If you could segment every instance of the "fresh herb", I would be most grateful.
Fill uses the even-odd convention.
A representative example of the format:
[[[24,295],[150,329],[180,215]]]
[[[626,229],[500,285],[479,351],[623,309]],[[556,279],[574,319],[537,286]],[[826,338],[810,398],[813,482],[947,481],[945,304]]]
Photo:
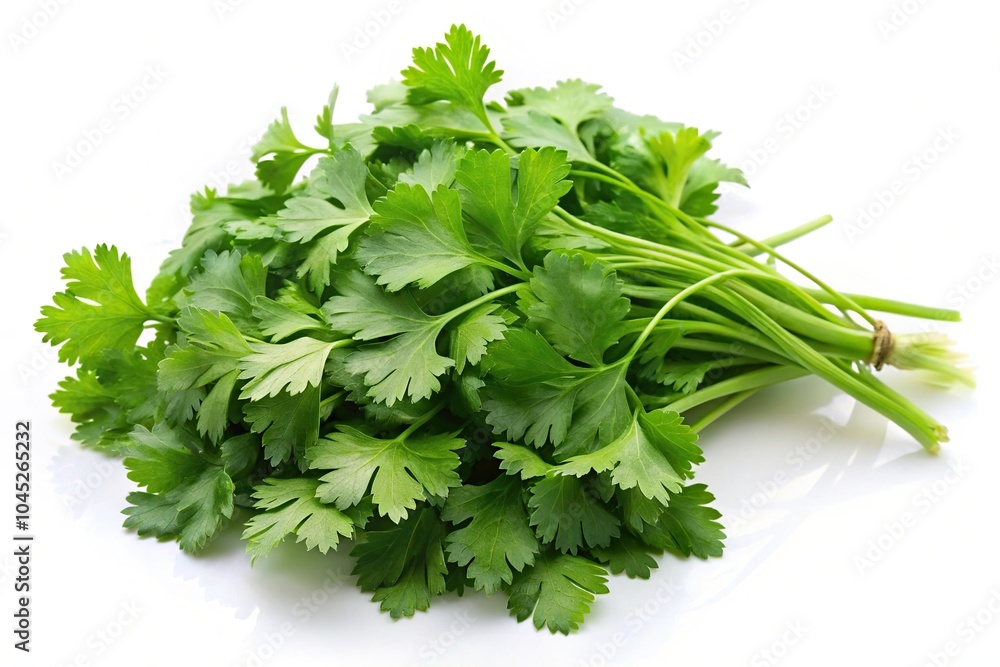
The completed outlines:
[[[254,150],[258,181],[192,197],[192,226],[143,297],[133,285],[128,257],[107,246],[66,254],[65,287],[35,326],[76,371],[51,397],[77,423],[76,440],[119,457],[142,490],[129,494],[125,525],[195,552],[237,516],[253,560],[290,537],[324,553],[351,541],[359,586],[394,617],[411,616],[448,590],[507,594],[512,615],[557,633],[576,630],[612,572],[647,579],[662,553],[704,558],[721,555],[724,534],[707,488],[691,480],[703,457],[696,434],[756,391],[777,383],[815,374],[892,420],[932,453],[947,436],[944,428],[873,374],[885,365],[924,370],[947,382],[972,383],[941,334],[893,335],[870,311],[952,321],[958,313],[835,291],[775,249],[830,222],[826,217],[760,243],[712,220],[721,181],[744,184],[742,173],[708,156],[715,134],[622,111],[597,86],[570,79],[552,87],[509,91],[503,103],[484,99],[502,77],[479,38],[458,25],[436,47],[416,49],[402,80],[371,91],[374,112],[351,124],[333,123],[336,89],[317,120],[318,147],[298,139],[284,110]]]

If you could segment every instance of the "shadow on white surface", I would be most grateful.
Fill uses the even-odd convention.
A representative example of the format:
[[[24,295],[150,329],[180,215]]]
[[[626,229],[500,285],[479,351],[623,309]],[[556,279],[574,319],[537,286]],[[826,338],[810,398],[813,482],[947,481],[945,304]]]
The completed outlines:
[[[723,560],[727,566],[702,597],[706,606],[722,601],[769,560],[795,533],[822,511],[869,496],[890,494],[897,487],[913,488],[941,478],[950,469],[954,456],[946,450],[939,456],[930,456],[910,437],[874,411],[812,378],[774,388],[747,402],[731,419],[714,426],[703,437],[707,461],[698,477],[718,493],[717,507],[723,514],[722,521],[727,530],[727,548]],[[859,528],[858,541],[861,545],[871,519],[857,516]]]
[[[880,416],[816,380],[801,380],[762,393],[706,432],[702,440],[707,460],[698,475],[718,496],[716,504],[728,533],[726,557],[706,562],[664,556],[650,581],[632,581],[621,576],[610,579],[611,594],[598,599],[580,634],[559,639],[568,656],[578,655],[585,664],[601,654],[594,649],[620,637],[619,656],[651,641],[666,646],[677,629],[679,617],[723,602],[768,562],[804,526],[829,508],[899,487],[917,486],[939,478],[949,466],[949,456],[931,457]],[[379,629],[392,632],[393,644],[377,647],[379,658],[402,664],[434,662],[443,655],[440,648],[462,642],[463,650],[500,630],[524,644],[511,649],[513,655],[552,640],[526,623],[518,628],[508,616],[505,596],[469,592],[461,599],[451,594],[434,600],[431,613],[395,622],[356,588],[349,541],[342,542],[338,551],[324,555],[288,540],[252,568],[240,537],[248,513],[238,511],[230,525],[196,556],[181,553],[174,543],[135,542],[135,536],[109,526],[101,517],[119,517],[126,492],[133,487],[119,461],[71,443],[57,448],[47,468],[65,511],[78,523],[94,522],[112,540],[130,544],[107,544],[111,552],[121,547],[124,558],[137,557],[195,587],[204,602],[221,604],[243,628],[243,643],[232,650],[233,665],[265,664],[280,651],[283,663],[294,654],[312,655],[318,647],[338,645]],[[872,518],[858,517],[860,526],[871,525]],[[867,528],[857,535],[861,546]]]

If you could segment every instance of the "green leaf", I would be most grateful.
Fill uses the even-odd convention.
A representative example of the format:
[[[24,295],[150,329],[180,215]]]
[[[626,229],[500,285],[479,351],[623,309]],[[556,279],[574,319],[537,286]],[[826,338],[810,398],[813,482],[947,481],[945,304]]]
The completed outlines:
[[[562,552],[575,554],[585,547],[607,547],[620,533],[618,519],[606,509],[603,504],[583,482],[575,477],[556,476],[543,478],[532,485],[528,506],[531,511],[530,522],[539,538],[545,544],[554,543],[555,548]]]
[[[238,369],[239,361],[253,352],[245,338],[226,315],[190,307],[182,310],[178,322],[179,329],[186,334],[184,344],[170,348],[167,355],[159,364],[158,384],[161,390],[176,390],[207,385]]]
[[[124,528],[135,529],[140,537],[153,536],[161,540],[176,539],[184,529],[184,520],[190,514],[192,506],[197,507],[188,497],[179,498],[178,494],[168,495],[164,494],[160,495],[136,491],[128,494],[125,500],[130,504],[123,512],[127,517],[123,524]],[[182,502],[185,506],[183,513],[178,504]]]
[[[391,407],[397,402],[407,397],[415,401],[426,399],[441,390],[441,383],[438,378],[455,365],[454,361],[437,353],[437,339],[443,327],[444,321],[427,326],[421,330],[401,334],[384,343],[370,344],[359,348],[348,357],[346,368],[349,373],[364,376],[364,382],[369,388],[367,395],[377,402]]]
[[[468,566],[468,576],[474,581],[476,590],[484,590],[490,595],[505,583],[511,583],[514,571],[520,572],[525,566],[533,563],[538,552],[538,544],[528,522],[521,496],[520,481],[503,475],[482,486],[465,485],[452,490],[442,512],[442,518],[457,525],[469,521],[466,525],[451,532],[446,539],[446,550],[449,561],[461,566]]]
[[[488,343],[502,339],[507,326],[505,318],[495,312],[501,308],[500,304],[488,303],[473,310],[463,317],[452,330],[450,336],[450,356],[455,362],[455,370],[461,374],[467,365],[476,366],[486,353]]]
[[[271,221],[286,240],[298,243],[308,243],[322,233],[330,229],[338,228],[338,238],[347,239],[351,233],[368,220],[370,213],[365,212],[362,216],[338,207],[324,199],[306,196],[298,196],[289,199],[286,203],[286,208],[282,209]]]
[[[713,367],[705,363],[679,364],[670,364],[664,363],[658,369],[656,375],[656,381],[666,386],[672,386],[673,390],[686,394],[690,394],[697,390],[699,386],[704,380],[706,374]]]
[[[702,156],[694,162],[688,174],[680,204],[681,210],[695,217],[707,217],[717,210],[715,203],[719,196],[717,189],[720,182],[730,182],[748,186],[744,176],[740,169],[725,166],[721,161]]]
[[[680,205],[689,173],[695,161],[707,152],[712,147],[708,135],[701,135],[696,128],[684,127],[673,133],[666,131],[646,138],[646,144],[658,160],[654,165],[657,187],[661,196],[670,204],[674,206]]]
[[[558,354],[541,335],[514,328],[507,331],[503,340],[491,344],[488,353],[488,382],[482,393],[486,422],[493,427],[495,433],[504,433],[512,441],[522,440],[539,448],[549,441],[556,446],[556,460],[589,451],[616,438],[627,426],[631,417],[626,391],[624,368],[613,366],[586,368],[573,365]]]
[[[310,386],[318,386],[322,378],[323,370],[330,352],[337,347],[342,347],[346,341],[329,342],[303,337],[289,342],[276,344],[254,342],[248,343],[252,353],[239,361],[240,379],[248,380],[239,397],[256,401],[268,396],[275,396],[284,389],[293,395],[303,391]]]
[[[614,542],[610,546],[592,549],[592,554],[600,561],[606,565],[611,573],[616,575],[623,572],[630,578],[649,579],[652,570],[658,567],[657,562],[652,554],[656,552],[626,531]]]
[[[264,295],[267,272],[258,254],[241,255],[235,251],[225,251],[217,254],[210,250],[201,261],[203,269],[184,290],[188,295],[187,304],[196,308],[226,314],[239,330],[251,333],[256,330],[257,322],[252,314],[257,296]]]
[[[433,48],[414,48],[413,53],[413,65],[402,72],[403,82],[409,89],[407,98],[411,104],[420,105],[440,100],[448,100],[484,117],[483,97],[488,88],[501,81],[502,71],[495,68],[495,63],[489,60],[489,48],[481,44],[481,40],[463,25],[453,25],[445,37],[445,43],[439,43]]]
[[[516,241],[522,247],[534,233],[542,219],[552,211],[559,201],[572,187],[572,182],[566,179],[571,167],[564,152],[550,147],[545,147],[538,150],[528,149],[521,152],[517,162],[516,202],[513,213],[513,228],[516,232]]]
[[[553,634],[559,632],[565,634],[577,630],[588,613],[597,594],[607,593],[607,572],[599,565],[583,557],[545,552],[538,557],[533,565],[516,577],[509,589],[508,608],[520,623],[532,616],[534,625],[538,630],[546,626]]]
[[[245,433],[227,439],[219,445],[220,456],[223,462],[225,471],[234,481],[239,482],[255,471],[259,462],[261,449],[260,440],[255,434]]]
[[[592,453],[573,456],[558,468],[559,474],[581,476],[591,472],[611,471],[611,481],[621,489],[637,487],[648,498],[657,500],[665,506],[670,502],[670,495],[680,492],[682,483],[693,464],[701,460],[701,453],[695,444],[697,437],[677,413],[654,412],[649,414],[637,409],[631,425],[613,442]]]
[[[220,441],[229,422],[228,418],[229,406],[239,371],[233,370],[228,373],[218,380],[201,404],[197,416],[197,427],[199,434],[208,438],[211,442],[216,443]]]
[[[273,467],[294,459],[303,471],[306,467],[304,455],[317,441],[319,434],[320,410],[320,391],[318,387],[308,386],[301,392],[293,395],[283,390],[274,396],[261,398],[243,405],[243,411],[253,433],[261,433],[265,456]]]
[[[119,454],[120,441],[126,439],[132,428],[131,424],[125,417],[124,412],[116,402],[114,393],[100,383],[95,370],[78,368],[76,377],[67,377],[58,383],[58,389],[48,397],[59,412],[69,414],[72,420],[77,426],[72,438],[80,442],[85,446],[97,448],[110,454]]]
[[[268,127],[265,133],[252,148],[251,160],[257,162],[267,155],[276,153],[297,151],[310,148],[298,140],[288,121],[287,108],[281,107],[280,118],[272,122]]]
[[[515,110],[533,110],[550,116],[558,120],[567,128],[575,132],[583,121],[599,116],[612,107],[613,99],[600,91],[601,86],[586,83],[577,78],[558,82],[554,87],[547,89],[539,87],[519,89],[508,92],[507,97],[508,104]]]
[[[530,149],[552,148],[565,153],[568,161],[594,164],[598,163],[591,155],[585,146],[573,131],[550,116],[529,110],[528,114],[509,116],[503,119],[503,139],[513,146]]]
[[[360,347],[348,356],[344,369],[351,375],[362,376],[369,389],[367,395],[377,402],[384,403],[389,407],[408,396],[416,401],[429,397],[442,388],[438,378],[454,365],[454,361],[437,353],[437,339],[448,320],[426,315],[408,293],[387,293],[362,274],[348,273],[336,284],[341,295],[332,298],[322,307],[329,323],[335,329],[363,340],[395,336],[389,340]]]
[[[652,546],[687,556],[693,555],[700,558],[717,557],[723,554],[725,534],[721,525],[717,520],[721,517],[720,513],[708,505],[715,499],[704,484],[693,484],[684,487],[680,493],[672,495],[668,506],[663,512],[657,524],[645,527],[640,536],[643,541]]]
[[[510,443],[493,443],[497,450],[494,455],[500,462],[500,469],[504,471],[509,475],[519,475],[522,480],[545,476],[552,470],[553,466],[545,461],[534,449]]]
[[[480,391],[483,398],[482,408],[486,415],[486,422],[493,427],[495,433],[505,433],[512,442],[521,440],[539,447],[550,441],[557,444],[564,441],[572,421],[575,402],[580,389],[582,371],[575,368],[559,355],[540,336],[521,329],[507,330],[504,340],[492,344],[489,349],[489,383]]]
[[[405,104],[387,107],[361,119],[362,123],[372,129],[372,137],[378,143],[402,148],[416,152],[431,149],[436,142],[444,140],[466,141],[487,140],[491,137],[480,115],[449,101],[440,101],[416,106]],[[492,113],[488,110],[485,117],[490,118]]]
[[[69,376],[58,383],[59,389],[50,396],[54,406],[62,413],[69,414],[74,422],[80,422],[88,418],[91,414],[105,410],[109,404],[114,404],[114,395],[100,383],[95,370],[78,368],[76,377]]]
[[[129,456],[124,459],[124,465],[129,471],[127,477],[152,493],[163,493],[183,484],[186,479],[196,474],[205,467],[206,462],[191,450],[201,450],[201,444],[161,422],[156,424],[151,431],[142,426],[136,426],[131,435],[132,446],[129,451]]]
[[[305,254],[300,263],[296,272],[297,277],[306,280],[311,291],[320,296],[331,281],[331,270],[337,264],[339,254],[348,248],[351,235],[355,229],[354,227],[341,227],[312,241],[308,246]]]
[[[381,610],[389,613],[394,618],[413,616],[416,611],[424,611],[430,606],[430,597],[444,594],[447,569],[442,544],[444,527],[433,509],[421,508],[396,525],[390,524],[386,530],[368,530],[360,533],[361,540],[351,553],[357,560],[353,573],[359,577],[358,582],[363,591],[374,592],[373,601],[380,602]]]
[[[465,445],[465,440],[446,433],[420,437],[401,435],[391,439],[374,438],[349,426],[336,425],[337,431],[326,436],[306,454],[312,470],[330,471],[323,475],[317,496],[324,502],[331,502],[342,509],[355,505],[365,496],[370,484],[373,501],[380,514],[397,523],[406,518],[409,510],[415,509],[418,501],[447,497],[450,488],[460,485],[461,481],[457,471],[459,458],[455,451]]]
[[[180,248],[172,250],[161,266],[159,274],[154,284],[161,283],[175,277],[188,277],[208,250],[217,252],[223,249],[231,236],[226,227],[226,223],[245,223],[255,217],[252,211],[240,205],[239,199],[217,196],[214,190],[206,188],[204,193],[198,192],[191,196],[190,211],[192,215],[192,222],[183,239]],[[176,287],[167,291],[170,297],[176,292]]]
[[[107,348],[127,352],[134,347],[143,330],[144,323],[158,316],[142,302],[132,283],[130,259],[126,254],[119,255],[117,248],[100,245],[95,248],[93,256],[86,248],[63,255],[66,266],[61,271],[66,284],[66,290],[53,296],[55,305],[44,305],[41,310],[42,318],[35,323],[35,329],[44,334],[43,340],[55,346],[63,343],[59,351],[59,360],[69,364],[80,362],[85,366],[91,363]]]
[[[327,101],[317,119],[314,128],[317,133],[328,141],[329,145],[333,147],[336,141],[336,127],[333,123],[333,115],[339,94],[339,86],[334,84]]]
[[[110,393],[129,421],[134,423],[145,422],[160,418],[166,418],[176,421],[185,421],[190,418],[190,413],[186,412],[183,398],[177,406],[178,411],[172,411],[168,418],[166,407],[169,400],[172,404],[179,395],[193,399],[187,407],[196,407],[201,397],[200,393],[195,396],[186,396],[193,391],[187,387],[165,393],[158,392],[156,375],[157,363],[162,359],[164,346],[162,341],[152,341],[148,346],[134,348],[126,353],[116,350],[105,350],[94,362],[97,378],[102,387]]]
[[[420,185],[427,192],[433,192],[440,186],[450,187],[454,182],[460,160],[466,152],[465,148],[450,140],[436,141],[429,149],[425,149],[419,154],[410,171],[400,174],[399,182],[414,186]]]
[[[191,552],[201,549],[209,538],[217,532],[225,520],[231,517],[234,507],[234,484],[224,468],[193,453],[200,446],[186,436],[158,423],[151,432],[139,426],[133,433],[133,445],[124,463],[130,472],[129,477],[147,488],[147,492],[131,492],[127,499],[130,505],[124,512],[128,517],[124,524],[126,528],[136,528],[140,535],[154,535],[160,539],[178,537],[182,549]]]
[[[324,210],[331,218],[327,224],[297,222],[285,223],[289,240],[308,241],[321,231],[330,227],[359,224],[367,220],[373,213],[366,191],[365,186],[368,175],[368,169],[363,158],[353,146],[348,145],[329,156],[321,157],[309,177],[306,197],[294,197],[285,204],[290,205],[298,199],[321,201],[332,199],[336,202],[335,211]],[[293,220],[296,216],[287,216]]]
[[[295,534],[298,542],[304,542],[307,549],[317,548],[323,554],[336,549],[341,537],[351,538],[354,533],[354,524],[344,513],[316,499],[317,480],[304,478],[282,479],[268,478],[253,488],[254,508],[262,511],[251,518],[247,523],[242,538],[247,541],[247,551],[251,556],[252,562],[266,555],[289,535]]]
[[[581,362],[595,366],[602,364],[604,354],[608,348],[618,342],[622,329],[622,323],[629,311],[630,301],[621,295],[622,283],[613,272],[608,272],[598,263],[586,264],[582,255],[567,255],[551,252],[544,258],[544,266],[536,267],[530,283],[532,292],[538,299],[526,307],[522,306],[528,316],[529,326],[540,331],[559,353]]]
[[[297,139],[291,127],[286,108],[282,107],[279,118],[271,123],[263,136],[253,147],[251,158],[257,165],[256,174],[260,181],[277,193],[282,193],[289,188],[301,167],[310,156],[323,150],[307,146]],[[268,155],[272,156],[270,160],[262,159]]]
[[[264,297],[257,297],[252,314],[260,321],[260,331],[273,342],[279,342],[296,334],[306,331],[325,331],[326,327],[324,322],[311,315],[295,309],[284,303]]]
[[[376,112],[384,108],[405,103],[407,95],[407,88],[403,83],[394,80],[381,84],[377,84],[367,91],[366,95],[366,99],[373,107]]]
[[[488,349],[487,361],[483,361],[492,377],[511,387],[524,387],[558,379],[586,375],[588,370],[571,363],[561,356],[541,334],[517,327],[513,327],[506,332],[503,339],[491,344]]]
[[[441,184],[430,196],[422,185],[412,186],[400,182],[385,198],[376,203],[377,216],[365,237],[361,239],[355,256],[364,267],[365,272],[378,277],[377,282],[391,291],[397,291],[410,284],[415,284],[422,288],[430,287],[446,276],[472,265],[489,263],[488,259],[472,247],[466,236],[459,193]]]
[[[625,524],[635,532],[640,533],[646,528],[647,524],[656,524],[664,510],[664,506],[656,499],[647,498],[637,486],[629,489],[615,488],[614,495],[617,500]]]
[[[548,147],[539,150],[527,149],[518,156],[516,183],[512,184],[511,159],[502,149],[491,152],[485,150],[473,151],[465,154],[455,178],[463,188],[463,210],[479,223],[479,231],[488,239],[510,260],[521,265],[521,248],[534,233],[541,221],[556,205],[561,197],[573,186],[566,178],[571,168],[564,152]]]
[[[370,340],[423,329],[433,322],[433,318],[425,314],[408,293],[390,294],[376,285],[373,279],[359,272],[351,272],[342,276],[335,285],[339,294],[329,299],[323,306],[323,311],[330,326],[337,331],[353,336],[358,340]]]

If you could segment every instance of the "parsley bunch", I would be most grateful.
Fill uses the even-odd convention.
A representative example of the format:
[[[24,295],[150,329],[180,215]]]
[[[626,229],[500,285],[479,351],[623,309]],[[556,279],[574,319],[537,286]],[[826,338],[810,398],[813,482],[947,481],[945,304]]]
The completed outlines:
[[[972,382],[942,335],[893,336],[869,311],[955,321],[957,313],[835,291],[774,249],[830,222],[827,217],[761,242],[711,220],[720,182],[745,183],[740,172],[707,155],[716,134],[619,110],[599,87],[576,80],[509,92],[503,103],[483,99],[502,77],[479,38],[458,25],[434,48],[417,48],[401,82],[378,86],[368,94],[374,111],[353,124],[333,123],[336,89],[316,120],[317,143],[300,141],[283,110],[253,151],[258,180],[192,197],[192,225],[143,297],[134,288],[128,256],[106,245],[65,255],[65,287],[35,326],[77,373],[61,382],[52,402],[76,422],[75,440],[123,458],[129,477],[143,489],[129,494],[125,526],[196,551],[240,513],[248,553],[257,560],[289,536],[324,553],[351,539],[358,585],[394,617],[410,616],[447,591],[503,592],[515,617],[564,634],[577,628],[612,572],[646,579],[662,552],[703,558],[721,555],[724,535],[707,488],[691,481],[702,456],[696,433],[762,387],[814,373],[896,422],[931,452],[946,438],[945,429],[872,373],[884,365],[928,371],[944,382]],[[778,271],[779,264],[800,275],[801,285]]]

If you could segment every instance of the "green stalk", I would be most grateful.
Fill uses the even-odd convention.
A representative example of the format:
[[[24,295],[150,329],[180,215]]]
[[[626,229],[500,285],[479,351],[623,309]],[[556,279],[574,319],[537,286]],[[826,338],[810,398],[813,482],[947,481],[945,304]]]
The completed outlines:
[[[855,327],[850,328],[839,323],[821,319],[785,303],[739,281],[728,288],[746,298],[760,307],[783,326],[808,338],[831,344],[848,351],[851,358],[866,359],[871,355],[873,342],[872,333]],[[707,298],[722,295],[720,291],[714,289],[706,291]],[[784,280],[770,276],[763,276],[750,272],[755,277],[767,280]],[[679,287],[680,283],[673,281],[661,281]]]
[[[446,401],[440,401],[433,406],[405,429],[397,438],[401,440],[408,438],[410,436],[442,410],[446,405]]]
[[[871,296],[846,293],[842,294],[851,299],[868,310],[929,320],[951,322],[961,322],[961,313],[955,310],[915,304],[894,300]],[[821,290],[805,288],[806,291],[823,303],[829,303],[827,294]]]
[[[781,364],[790,364],[789,359],[781,354],[756,345],[744,344],[722,343],[715,341],[692,338],[682,338],[674,344],[674,348],[698,352],[712,353],[720,358],[727,358],[737,353],[743,357],[752,357],[760,363]]]
[[[460,306],[446,313],[436,316],[439,319],[446,323],[459,316],[497,298],[513,293],[529,284],[525,282],[522,282],[499,289],[484,295],[474,300]]]
[[[811,316],[796,308],[790,306],[779,300],[739,284],[734,284],[731,289],[760,307],[783,326],[809,338],[828,343],[853,351],[858,358],[867,359],[871,355],[873,347],[873,332],[845,327]]]
[[[740,296],[734,294],[732,300],[734,308],[741,311],[741,315],[781,347],[791,357],[810,371],[889,418],[909,433],[931,453],[939,451],[939,442],[947,437],[944,428],[916,406],[895,392],[889,392],[882,382],[860,381],[858,374],[849,372],[817,351],[800,339],[787,331],[756,306]]]
[[[829,215],[824,215],[812,221],[767,238],[760,241],[761,245],[772,248],[776,248],[796,240],[828,225],[834,218]],[[739,240],[732,244],[735,249],[750,256],[757,256],[766,252],[761,248]]]
[[[722,416],[741,404],[747,399],[757,393],[758,389],[750,389],[740,393],[734,394],[704,415],[691,425],[691,431],[698,433]]]
[[[776,384],[809,375],[809,371],[801,367],[793,366],[778,366],[754,370],[726,380],[707,386],[659,408],[661,410],[681,413],[713,400],[748,391],[753,391]]]
[[[838,292],[814,275],[772,248],[745,235],[729,227],[713,221],[702,220],[702,224],[719,229],[735,236],[742,241],[759,249],[797,272],[815,284],[830,296],[838,307],[845,311],[853,311],[860,315],[874,327],[876,320],[854,301]]]
[[[628,178],[620,174],[617,182],[614,178],[586,171],[572,170],[571,175],[590,178],[619,186],[673,216],[686,225],[695,224],[719,229],[735,236],[742,242],[750,245],[768,254],[796,271],[825,291],[841,309],[855,311],[874,326],[876,321],[863,308],[841,294],[809,272],[768,246],[724,225],[704,219],[695,219],[654,195],[643,190]],[[746,254],[719,242],[720,247],[747,258]],[[705,252],[724,252],[712,250],[710,243],[699,237],[705,247]],[[795,287],[789,281],[788,287]]]
[[[745,275],[752,272],[742,269],[734,269],[710,276],[686,288],[668,300],[639,335],[630,350],[619,363],[630,363],[639,351],[659,321],[678,303],[684,300],[691,295],[715,283],[738,276]]]

